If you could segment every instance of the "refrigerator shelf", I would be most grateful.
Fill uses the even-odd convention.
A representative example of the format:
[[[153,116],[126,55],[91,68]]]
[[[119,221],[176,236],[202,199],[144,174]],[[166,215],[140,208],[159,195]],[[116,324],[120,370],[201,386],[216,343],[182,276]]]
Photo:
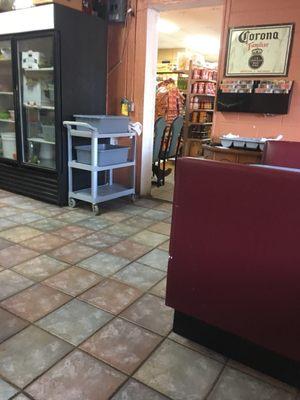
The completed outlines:
[[[38,109],[45,110],[53,110],[55,109],[54,106],[50,106],[42,105],[41,106],[37,105],[31,105],[24,103],[24,107],[32,109],[35,109],[40,110]]]
[[[41,138],[32,138],[28,137],[27,140],[33,142],[47,144],[55,145],[55,142],[53,142],[47,141]]]
[[[10,119],[0,119],[0,122],[13,123],[15,123],[15,121]]]
[[[24,71],[27,72],[45,72],[54,71],[54,68],[52,67],[48,67],[44,68],[34,69],[27,68],[23,68]]]

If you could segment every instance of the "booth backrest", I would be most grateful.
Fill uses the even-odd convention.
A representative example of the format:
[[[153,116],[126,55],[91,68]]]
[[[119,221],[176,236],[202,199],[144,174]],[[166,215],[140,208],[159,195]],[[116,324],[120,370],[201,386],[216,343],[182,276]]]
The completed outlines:
[[[268,141],[265,146],[262,161],[263,164],[278,166],[284,167],[295,168],[300,169],[300,142],[280,141]]]
[[[300,173],[291,171],[186,158],[177,161],[167,286],[167,304],[180,312],[198,319],[205,323],[244,338],[263,347],[300,363],[300,348],[299,344],[300,332],[300,252],[299,248],[300,226]]]

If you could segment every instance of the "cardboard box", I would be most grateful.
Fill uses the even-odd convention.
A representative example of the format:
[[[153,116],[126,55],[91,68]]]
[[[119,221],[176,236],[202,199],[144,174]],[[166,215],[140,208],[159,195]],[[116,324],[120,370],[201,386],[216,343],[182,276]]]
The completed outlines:
[[[33,5],[38,5],[54,3],[58,4],[75,9],[81,11],[82,11],[82,0],[33,0]]]

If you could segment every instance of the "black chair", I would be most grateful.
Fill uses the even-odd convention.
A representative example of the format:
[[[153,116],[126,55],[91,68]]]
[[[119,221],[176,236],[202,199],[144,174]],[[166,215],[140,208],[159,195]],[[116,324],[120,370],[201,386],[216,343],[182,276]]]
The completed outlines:
[[[165,183],[165,179],[166,161],[171,158],[175,158],[175,162],[178,156],[181,140],[184,121],[183,117],[181,116],[177,116],[173,121],[171,125],[167,143],[167,145],[162,158],[163,160],[163,165],[162,182],[163,186]]]

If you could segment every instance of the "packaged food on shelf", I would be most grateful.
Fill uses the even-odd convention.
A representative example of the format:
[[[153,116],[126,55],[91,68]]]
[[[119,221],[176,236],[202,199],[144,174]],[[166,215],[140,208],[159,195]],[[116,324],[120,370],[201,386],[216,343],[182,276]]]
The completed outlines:
[[[259,83],[257,88],[255,88],[255,93],[267,93],[284,94],[288,94],[290,91],[292,87],[293,83],[293,81],[287,80],[261,80]]]
[[[24,84],[23,89],[23,100],[25,104],[41,106],[50,106],[54,105],[54,86],[52,82],[52,78],[47,79],[35,78],[25,75],[23,80]]]
[[[41,52],[35,52],[31,50],[27,51],[23,51],[22,54],[22,68],[24,69],[28,69],[37,70],[44,66],[45,66],[45,55]]]

